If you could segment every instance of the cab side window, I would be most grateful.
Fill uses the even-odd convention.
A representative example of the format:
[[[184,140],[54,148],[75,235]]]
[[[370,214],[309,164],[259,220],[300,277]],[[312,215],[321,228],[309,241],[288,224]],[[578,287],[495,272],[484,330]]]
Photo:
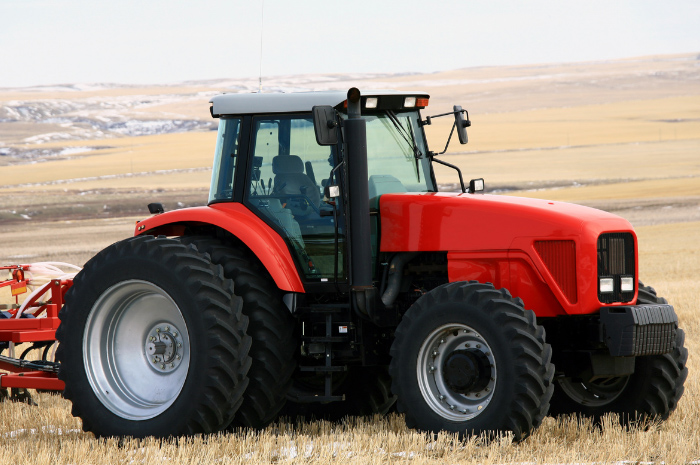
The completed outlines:
[[[335,225],[331,205],[323,201],[323,179],[328,178],[333,165],[333,148],[316,144],[311,115],[282,116],[276,115],[267,117],[256,117],[253,121],[253,160],[248,178],[249,182],[246,193],[246,200],[265,220],[285,236],[292,247],[301,268],[308,279],[327,280],[334,277],[335,267]],[[340,253],[338,269],[342,270],[342,252]]]

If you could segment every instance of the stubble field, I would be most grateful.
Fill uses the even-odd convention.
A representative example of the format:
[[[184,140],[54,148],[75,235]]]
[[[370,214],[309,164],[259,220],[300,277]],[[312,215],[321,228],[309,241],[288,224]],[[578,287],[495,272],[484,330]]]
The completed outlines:
[[[700,147],[700,62],[693,57],[673,56],[605,63],[474,69],[424,75],[359,78],[359,83],[340,76],[326,85],[344,89],[350,81],[361,87],[421,88],[432,94],[428,115],[449,110],[454,102],[469,109],[473,125],[468,146],[453,145],[444,158],[461,166],[466,178],[485,177],[487,189],[505,195],[532,196],[585,204],[617,213],[634,223],[640,246],[640,277],[674,305],[687,336],[689,376],[679,407],[666,423],[623,431],[611,417],[599,429],[583,418],[548,418],[524,443],[514,444],[508,439],[486,442],[479,438],[461,441],[450,435],[431,436],[408,430],[398,414],[383,418],[350,418],[340,423],[276,424],[260,432],[241,430],[212,436],[168,441],[99,440],[81,431],[79,420],[70,416],[70,404],[57,395],[34,393],[38,406],[7,402],[0,405],[0,455],[3,463],[293,463],[594,463],[642,462],[687,463],[700,460],[700,436],[695,425],[700,415],[700,376],[696,372],[700,324]],[[79,134],[73,139],[51,139],[40,121],[17,121],[15,126],[0,122],[0,148],[13,155],[0,158],[0,263],[64,261],[81,265],[108,244],[133,234],[134,221],[146,215],[146,203],[162,200],[168,210],[206,202],[215,133],[201,124],[195,131],[144,135],[86,134],[77,126],[62,130]],[[159,119],[154,114],[206,122],[206,101],[215,83],[189,87],[87,91],[0,91],[0,109],[27,101],[49,106],[58,98],[80,103],[102,98],[106,101],[124,101],[134,95],[157,102],[149,107],[129,108],[128,118]],[[441,122],[427,129],[432,149],[442,148],[450,127]],[[443,189],[452,189],[457,178],[453,171],[441,168],[436,172]]]

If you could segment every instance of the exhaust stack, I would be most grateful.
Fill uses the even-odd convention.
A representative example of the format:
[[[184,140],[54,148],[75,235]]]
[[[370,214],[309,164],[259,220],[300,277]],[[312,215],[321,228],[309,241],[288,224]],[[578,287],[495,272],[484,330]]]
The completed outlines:
[[[366,122],[361,116],[361,94],[359,90],[353,87],[347,92],[348,112],[348,118],[345,122],[345,139],[347,143],[347,153],[346,157],[349,197],[350,253],[352,302],[356,310],[371,317],[374,314],[377,290],[373,285],[372,278],[370,232],[370,218],[367,153]]]

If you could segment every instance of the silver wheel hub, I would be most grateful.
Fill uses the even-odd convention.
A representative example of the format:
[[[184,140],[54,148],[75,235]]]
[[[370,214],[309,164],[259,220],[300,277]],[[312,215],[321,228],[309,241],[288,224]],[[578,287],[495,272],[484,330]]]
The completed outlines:
[[[150,282],[137,280],[119,282],[102,293],[93,306],[88,317],[83,336],[83,360],[88,381],[96,396],[105,408],[122,418],[133,420],[147,420],[165,412],[177,399],[186,381],[190,362],[190,340],[184,318],[178,306],[166,291]]]
[[[497,381],[496,361],[490,347],[482,336],[469,326],[455,323],[441,326],[430,333],[421,346],[418,356],[417,365],[418,384],[422,395],[431,409],[444,418],[453,421],[466,421],[478,416],[491,402]]]
[[[145,352],[148,360],[152,367],[158,371],[165,373],[173,370],[179,366],[182,361],[183,341],[181,333],[174,324],[168,323],[155,325],[149,332],[146,338],[145,347]]]

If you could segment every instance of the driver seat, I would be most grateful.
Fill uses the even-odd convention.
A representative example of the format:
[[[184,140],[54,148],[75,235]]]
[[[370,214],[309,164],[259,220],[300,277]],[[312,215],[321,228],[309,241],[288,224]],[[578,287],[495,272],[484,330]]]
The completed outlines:
[[[318,186],[304,172],[304,164],[301,158],[295,155],[278,155],[273,158],[272,163],[272,169],[275,176],[274,181],[274,194],[281,196],[289,195],[290,197],[287,202],[287,206],[295,217],[305,217],[316,211],[319,208],[321,199]],[[306,200],[312,204],[308,205]]]

